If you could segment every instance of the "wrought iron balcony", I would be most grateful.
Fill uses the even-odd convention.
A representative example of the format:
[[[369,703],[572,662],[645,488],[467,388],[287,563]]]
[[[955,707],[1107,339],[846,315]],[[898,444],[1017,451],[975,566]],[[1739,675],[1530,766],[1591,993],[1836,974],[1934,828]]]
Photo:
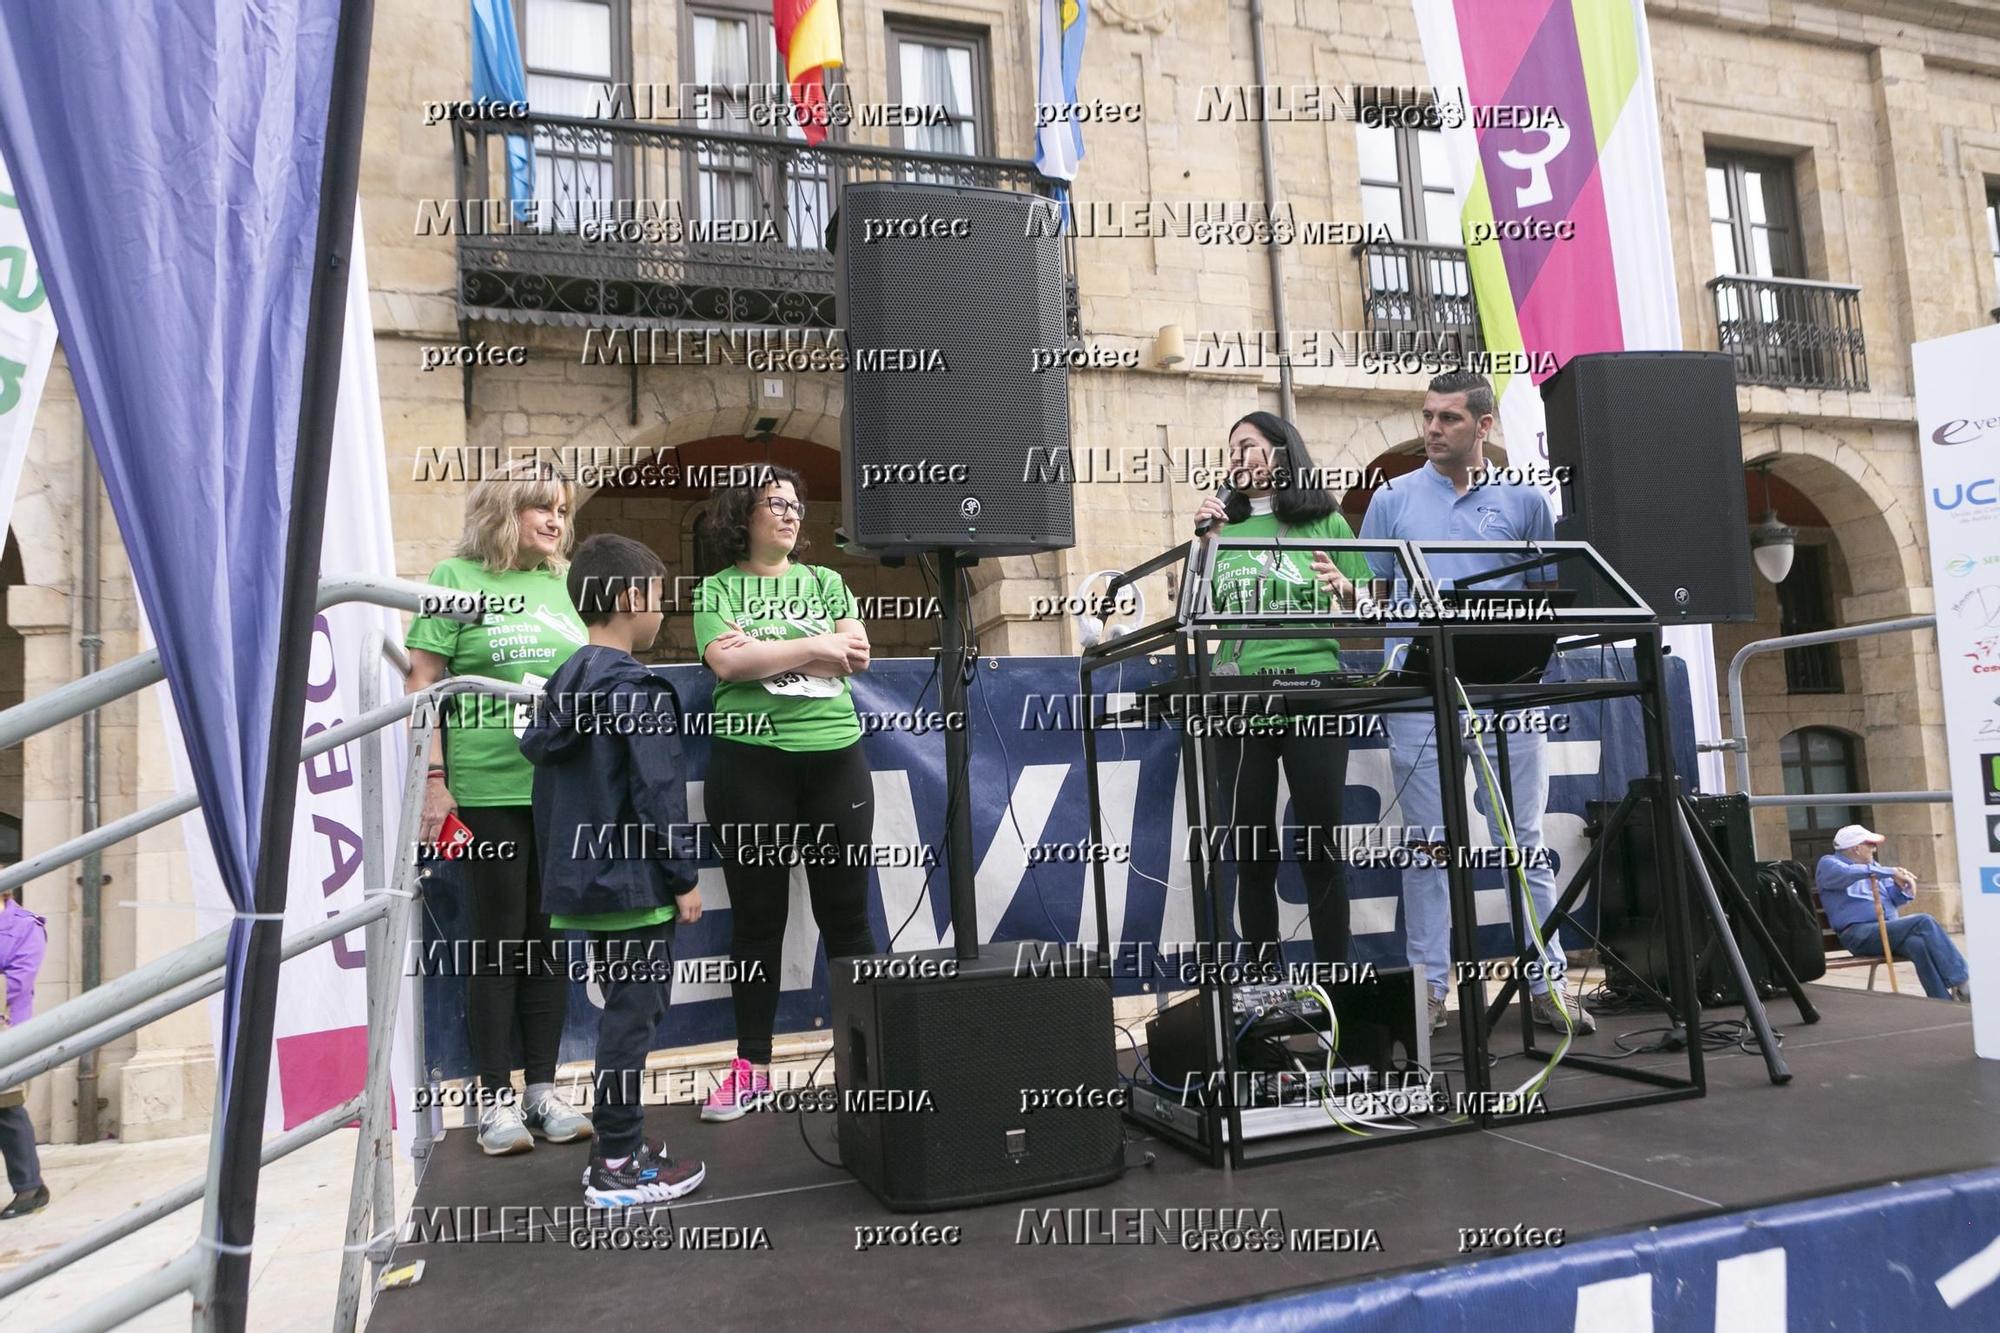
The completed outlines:
[[[1483,348],[1465,250],[1461,247],[1398,240],[1359,244],[1353,248],[1360,262],[1363,287],[1364,328],[1383,351],[1432,350],[1460,355]]]
[[[847,184],[888,179],[1049,193],[1049,184],[1029,162],[832,142],[810,147],[801,140],[642,122],[539,114],[515,120],[455,120],[457,148],[459,295],[460,317],[597,328],[756,326],[831,328],[834,323],[834,258],[826,233]],[[525,145],[534,158],[534,199],[509,202],[509,140]],[[1077,327],[1073,236],[1064,243],[1070,329]]]
[[[1866,391],[1868,384],[1858,287],[1817,281],[1725,275],[1712,278],[1707,285],[1713,294],[1719,347],[1736,358],[1738,382],[1786,387]]]

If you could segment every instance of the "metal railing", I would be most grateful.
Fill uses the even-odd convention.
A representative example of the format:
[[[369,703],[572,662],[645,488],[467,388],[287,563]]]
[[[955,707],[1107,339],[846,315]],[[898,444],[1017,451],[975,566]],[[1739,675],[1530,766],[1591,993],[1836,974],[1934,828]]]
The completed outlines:
[[[534,114],[517,120],[455,120],[457,197],[467,210],[458,244],[460,317],[598,328],[750,325],[825,329],[834,326],[834,257],[826,233],[848,183],[897,179],[1049,194],[1050,184],[1026,161],[835,142],[809,146],[801,139],[629,120]],[[526,142],[534,158],[535,199],[510,203],[508,141]],[[1070,328],[1077,329],[1073,233],[1064,247]]]
[[[1747,720],[1742,683],[1744,667],[1752,657],[1766,653],[1842,642],[1892,633],[1935,629],[1935,615],[1923,615],[1867,624],[1759,640],[1744,645],[1732,656],[1727,677],[1732,735],[1715,748],[1733,751],[1737,792],[1747,796],[1750,807],[1864,805],[1872,803],[1949,803],[1953,795],[1947,791],[1927,791],[1793,794],[1762,796],[1754,795],[1747,738]]]
[[[1433,351],[1462,356],[1483,347],[1466,253],[1463,247],[1400,241],[1360,243],[1353,248],[1361,268],[1363,299],[1363,326],[1382,352]]]
[[[1866,391],[1868,383],[1858,286],[1806,280],[1725,275],[1710,279],[1720,350],[1735,357],[1740,383],[1821,389]]]
[[[360,1121],[334,1327],[351,1331],[359,1316],[363,1256],[380,1268],[391,1252],[395,1227],[390,1066],[405,957],[415,924],[423,875],[413,852],[428,756],[444,697],[480,692],[523,703],[538,692],[485,677],[450,677],[421,692],[379,704],[379,662],[401,656],[377,630],[362,656],[362,716],[313,735],[301,748],[301,763],[361,739],[359,773],[364,815],[364,902],[283,940],[282,957],[287,960],[362,928],[366,933],[367,1069],[363,1092],[263,1145],[262,1161],[271,1162],[355,1120]],[[221,990],[229,930],[222,928],[0,1034],[0,1085],[11,1087]],[[107,1329],[185,1291],[194,1295],[196,1324],[203,1325],[215,1264],[212,1176],[224,1120],[218,1103],[212,1126],[210,1171],[93,1228],[89,1232],[0,1276],[0,1298],[18,1291],[203,1198],[206,1204],[195,1246],[162,1267],[123,1285],[52,1327],[79,1330]],[[135,658],[0,713],[0,744],[11,744],[163,679],[157,651]],[[318,605],[356,601],[461,619],[477,617],[483,599],[401,580],[358,577],[323,581]],[[85,855],[198,808],[195,797],[176,797],[38,855],[0,874],[0,892],[81,859]],[[379,733],[407,718],[410,728],[392,884],[381,815],[382,779]],[[426,1152],[435,1128],[420,1117],[421,1145]],[[429,1081],[420,1067],[412,1083]]]

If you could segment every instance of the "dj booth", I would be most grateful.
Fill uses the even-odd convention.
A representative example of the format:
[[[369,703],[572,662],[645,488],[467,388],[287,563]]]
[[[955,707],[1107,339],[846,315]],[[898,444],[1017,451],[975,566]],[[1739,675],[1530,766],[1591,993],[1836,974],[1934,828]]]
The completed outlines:
[[[1465,753],[1482,772],[1485,808],[1510,790],[1509,719],[1531,710],[1632,699],[1638,705],[1645,774],[1636,789],[1677,796],[1660,624],[1633,590],[1586,542],[1476,543],[1213,537],[1173,549],[1111,579],[1104,601],[1178,565],[1175,608],[1167,617],[1100,641],[1085,652],[1082,670],[1092,726],[1084,735],[1095,843],[1104,843],[1099,784],[1101,726],[1168,718],[1185,727],[1180,761],[1190,823],[1208,830],[1222,770],[1215,731],[1259,717],[1324,720],[1412,711],[1432,717],[1450,909],[1452,955],[1460,961],[1483,958],[1473,877]],[[1449,982],[1460,1000],[1455,1090],[1430,1049],[1426,983],[1420,969],[1359,969],[1347,958],[1318,960],[1319,970],[1199,967],[1200,997],[1169,1008],[1148,1028],[1151,1059],[1141,1061],[1130,1115],[1216,1164],[1244,1165],[1703,1094],[1699,1042],[1687,1046],[1685,1076],[1576,1054],[1574,1066],[1646,1086],[1643,1092],[1554,1108],[1539,1100],[1547,1075],[1570,1051],[1566,1032],[1553,1052],[1538,1046],[1526,986],[1511,978],[1491,1004],[1482,977],[1463,965]],[[1359,551],[1396,573],[1309,613],[1216,606],[1210,572],[1220,551]],[[1213,668],[1222,641],[1356,636],[1409,644],[1385,669],[1309,675],[1218,675]],[[1668,1004],[1682,1025],[1694,1021],[1691,934],[1679,857],[1660,858]],[[1228,960],[1232,935],[1212,858],[1190,857],[1197,936],[1211,959]],[[1096,707],[1103,675],[1130,658],[1169,654],[1176,668],[1170,679],[1139,689],[1121,709]],[[1518,998],[1520,1052],[1544,1068],[1511,1092],[1496,1087],[1489,1058],[1510,998]],[[1525,875],[1506,893],[1517,979],[1539,966]],[[1672,799],[1644,803],[1656,848],[1679,847],[1678,807]],[[1430,567],[1436,556],[1488,556],[1494,567],[1443,588]],[[1632,669],[1592,673],[1573,668],[1616,644],[1630,644]],[[1469,718],[1490,718],[1485,747],[1461,746]],[[1100,938],[1106,935],[1103,863],[1095,866]],[[1558,920],[1584,886],[1573,883]]]

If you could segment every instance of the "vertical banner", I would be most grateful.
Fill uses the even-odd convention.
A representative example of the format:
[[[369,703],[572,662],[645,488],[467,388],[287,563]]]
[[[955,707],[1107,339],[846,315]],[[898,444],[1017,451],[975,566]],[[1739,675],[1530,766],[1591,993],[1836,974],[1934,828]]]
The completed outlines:
[[[36,414],[57,339],[54,315],[47,300],[5,160],[0,158],[0,545],[4,545]]]
[[[1975,1049],[1980,1058],[2000,1059],[2000,865],[2000,484],[1994,459],[2000,448],[2000,395],[1992,371],[2000,362],[2000,326],[1990,326],[1912,345],[1922,480],[1927,500],[1928,532],[1952,799],[1968,961],[1975,978],[1973,1009]]]
[[[274,1031],[273,1068],[265,1118],[267,1135],[291,1128],[360,1091],[365,1076],[367,1011],[364,931],[356,930],[283,965]],[[360,574],[394,577],[393,544],[365,256],[357,217],[321,565],[324,576]],[[386,736],[368,736],[303,763],[294,815],[285,933],[292,934],[362,904],[364,835],[358,756],[361,745],[382,745],[385,837],[394,845],[404,760],[399,728]],[[402,681],[380,661],[362,661],[373,630],[400,644],[400,623],[396,612],[364,602],[326,608],[315,620],[303,726],[303,741],[359,715],[361,674],[372,669],[379,675],[378,701],[401,695]],[[233,912],[198,811],[183,818],[196,905],[204,932],[225,925]],[[413,1066],[409,1043],[414,988],[407,988],[399,1012],[395,1070],[398,1139],[409,1131],[405,1082]],[[181,789],[192,789],[178,743],[173,748]],[[178,737],[169,696],[161,691],[168,735]],[[212,1008],[220,1041],[221,1004]],[[384,855],[385,873],[393,874],[394,858]]]
[[[1581,353],[1682,349],[1659,125],[1643,0],[1413,0],[1430,80],[1441,98],[1462,90],[1468,115],[1443,129],[1485,347],[1504,362],[1523,353],[1548,354],[1553,366],[1530,374],[1494,374],[1502,435],[1513,465],[1547,469],[1549,457],[1539,384],[1555,369]],[[1691,668],[1698,740],[1719,740],[1720,718],[1712,638],[1708,626],[1669,627],[1666,642]],[[1700,759],[1703,790],[1722,790],[1721,757],[1709,753]]]

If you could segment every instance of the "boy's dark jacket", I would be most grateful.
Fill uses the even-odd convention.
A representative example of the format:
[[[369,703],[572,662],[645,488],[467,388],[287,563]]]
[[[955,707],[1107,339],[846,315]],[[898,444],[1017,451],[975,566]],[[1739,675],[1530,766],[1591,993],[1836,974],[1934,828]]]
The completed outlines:
[[[624,651],[591,644],[576,651],[546,683],[519,747],[535,768],[532,797],[536,836],[542,854],[541,909],[553,915],[593,915],[668,906],[696,883],[694,840],[689,826],[681,740],[683,716],[673,687]]]

